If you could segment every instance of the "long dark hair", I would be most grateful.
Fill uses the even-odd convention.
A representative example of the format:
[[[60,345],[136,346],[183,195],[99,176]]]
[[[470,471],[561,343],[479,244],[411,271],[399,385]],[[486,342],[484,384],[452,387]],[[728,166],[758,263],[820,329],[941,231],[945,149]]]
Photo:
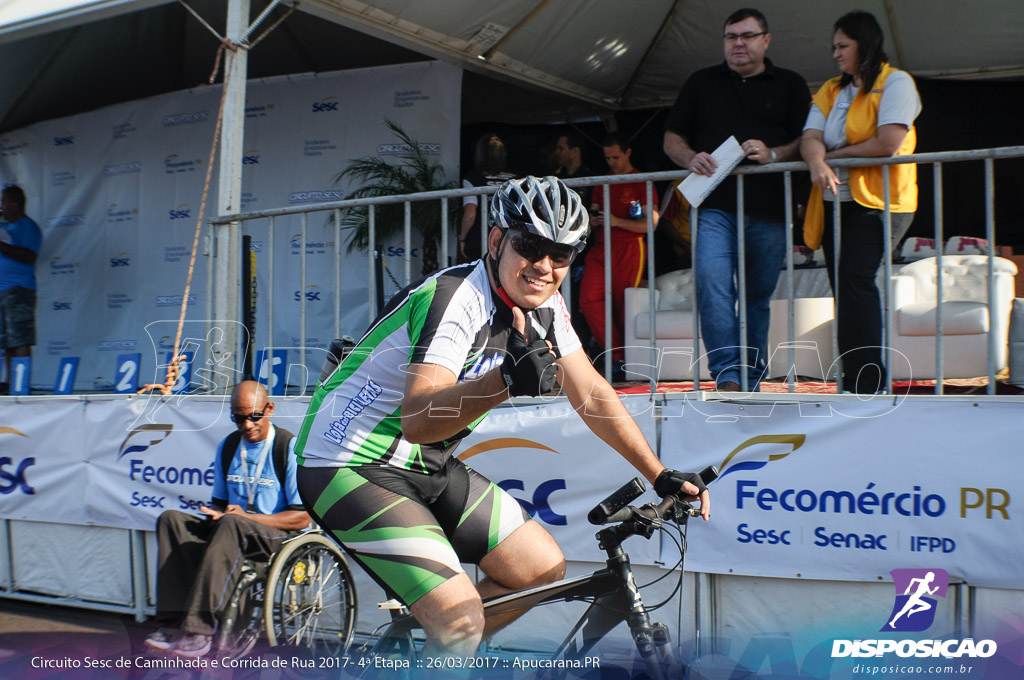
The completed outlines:
[[[833,34],[841,29],[849,38],[858,42],[858,74],[862,80],[862,93],[869,94],[879,73],[883,63],[889,60],[883,49],[884,36],[877,20],[871,13],[856,9],[846,14],[835,22]],[[841,87],[847,86],[853,79],[854,75],[843,73],[840,82]]]
[[[504,143],[498,135],[492,132],[483,134],[477,141],[474,152],[474,164],[477,170],[490,175],[496,175],[507,170],[507,151]]]

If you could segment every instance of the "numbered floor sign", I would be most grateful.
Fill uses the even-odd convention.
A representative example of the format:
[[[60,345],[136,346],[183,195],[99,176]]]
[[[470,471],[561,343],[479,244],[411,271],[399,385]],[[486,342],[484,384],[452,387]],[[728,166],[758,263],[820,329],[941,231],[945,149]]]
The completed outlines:
[[[257,380],[267,388],[268,393],[272,396],[279,396],[284,395],[285,391],[287,365],[286,361],[287,349],[259,350],[256,356]]]
[[[114,392],[118,394],[136,393],[138,390],[138,379],[141,360],[141,353],[120,354],[117,358],[117,365],[115,375],[115,381]]]
[[[72,392],[75,378],[79,362],[79,357],[63,357],[60,361],[53,391],[54,395],[70,395]]]
[[[29,395],[31,387],[30,379],[31,369],[31,357],[13,357],[11,360],[10,395]]]
[[[185,357],[178,363],[179,369],[178,378],[171,390],[173,394],[187,393],[191,380],[191,366],[193,358],[193,353],[185,352],[180,352],[179,355]],[[171,364],[173,356],[173,352],[167,352],[165,367]]]

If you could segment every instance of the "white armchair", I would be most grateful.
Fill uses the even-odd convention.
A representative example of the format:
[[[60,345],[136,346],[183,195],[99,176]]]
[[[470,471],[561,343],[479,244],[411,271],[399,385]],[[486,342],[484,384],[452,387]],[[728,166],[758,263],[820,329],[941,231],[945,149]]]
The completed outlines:
[[[653,376],[660,380],[689,380],[693,378],[695,316],[691,297],[693,270],[681,270],[662,275],[655,280],[655,301],[656,351],[653,362],[650,349],[650,295],[647,288],[626,288],[625,293],[625,368],[627,380],[647,380]],[[770,377],[785,377],[791,373],[820,379],[827,375],[833,362],[832,337],[833,304],[831,298],[797,298],[794,307],[794,336],[791,346],[788,331],[788,300],[772,299],[768,344]],[[704,344],[701,340],[699,347],[701,381],[710,379]],[[794,348],[795,370],[789,370],[789,346]]]
[[[1014,277],[1018,269],[1013,262],[999,257],[994,260],[994,315],[990,316],[988,304],[988,258],[980,255],[943,256],[942,265],[943,378],[971,378],[988,375],[989,333],[996,335],[995,371],[999,372],[1008,365],[1008,333],[1010,312],[1014,295]],[[894,379],[932,379],[936,377],[937,258],[927,258],[904,266],[893,277],[892,300],[890,306],[890,344],[893,349],[889,370]]]
[[[680,270],[659,276],[655,281],[655,302],[656,354],[653,362],[650,350],[650,296],[648,288],[626,288],[624,306],[625,367],[626,378],[630,380],[648,380],[654,377],[658,380],[688,380],[693,378],[693,345],[695,318],[691,295],[693,276],[692,270]],[[710,379],[705,348],[701,340],[699,347],[701,381]]]

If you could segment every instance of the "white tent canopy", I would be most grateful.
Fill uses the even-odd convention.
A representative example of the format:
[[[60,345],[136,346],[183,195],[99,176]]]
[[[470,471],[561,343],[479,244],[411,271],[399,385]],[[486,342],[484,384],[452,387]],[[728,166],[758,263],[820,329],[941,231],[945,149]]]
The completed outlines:
[[[353,59],[347,38],[312,31],[309,14],[382,44],[366,59],[391,63],[414,60],[413,53],[459,64],[469,71],[545,93],[526,107],[534,118],[569,117],[669,105],[690,72],[721,60],[721,23],[735,5],[705,0],[557,0],[304,0],[282,26],[297,25],[288,40],[264,43],[252,53],[278,65],[265,75],[280,75],[285,66],[303,71],[347,68],[345,63],[323,64],[324,51]],[[46,83],[26,82],[0,96],[0,114],[14,104],[23,107],[38,88],[87,87],[90,80],[118,78],[109,65],[133,60],[134,54],[120,54],[116,62],[101,57],[103,50],[118,47],[110,41],[99,42],[102,20],[160,11],[162,27],[148,29],[146,43],[167,39],[166,46],[149,45],[149,49],[181,54],[177,62],[209,69],[210,60],[196,57],[197,48],[181,44],[193,40],[210,56],[217,43],[178,3],[161,0],[11,0],[0,5],[0,48],[9,72],[31,72],[44,77]],[[1019,78],[1024,76],[1024,5],[1018,0],[863,0],[856,5],[874,13],[882,23],[891,62],[919,76],[950,78]],[[832,22],[852,6],[840,0],[762,0],[754,4],[767,15],[774,38],[769,55],[779,64],[800,71],[813,86],[835,74],[829,50]],[[94,37],[88,56],[74,48],[68,38],[28,57],[22,53],[27,40],[84,26]],[[492,90],[476,92],[467,86],[466,98],[479,97],[493,112],[482,118],[501,119],[503,109],[524,109],[519,92],[491,84]],[[184,0],[218,29],[223,26],[226,0]],[[292,1],[277,2],[269,22],[282,15]],[[170,31],[167,16],[195,24]],[[253,17],[271,4],[266,0],[252,0]],[[127,98],[138,85],[126,80],[118,84]],[[168,65],[155,62],[153,76],[158,79]],[[121,24],[120,32],[138,30],[138,24]],[[286,52],[306,52],[297,64]],[[24,115],[2,126],[25,125]],[[168,89],[181,89],[182,83],[167,83]],[[75,68],[59,68],[65,59]],[[264,75],[257,67],[249,76]]]

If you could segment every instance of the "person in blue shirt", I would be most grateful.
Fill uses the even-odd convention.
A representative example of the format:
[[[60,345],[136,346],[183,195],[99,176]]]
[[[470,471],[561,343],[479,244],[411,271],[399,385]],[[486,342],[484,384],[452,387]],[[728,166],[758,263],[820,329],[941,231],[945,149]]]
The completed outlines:
[[[26,197],[22,187],[11,185],[0,191],[0,211],[7,224],[0,224],[0,346],[5,352],[8,381],[11,374],[11,358],[31,356],[31,347],[36,344],[35,319],[36,295],[35,265],[42,242],[42,235],[39,226],[25,212]],[[9,384],[3,381],[0,385],[0,394],[9,394]]]
[[[284,542],[311,523],[297,491],[293,435],[271,424],[274,407],[264,387],[256,381],[243,381],[234,388],[231,399],[231,418],[238,430],[220,442],[213,467],[215,476],[210,507],[201,507],[202,516],[174,510],[165,511],[158,519],[157,621],[162,627],[145,639],[148,646],[188,657],[201,657],[210,651],[217,626],[217,613],[223,608],[241,573],[243,557],[272,555]],[[285,474],[275,468],[275,440],[281,436],[288,443]],[[232,457],[225,467],[224,456]]]

